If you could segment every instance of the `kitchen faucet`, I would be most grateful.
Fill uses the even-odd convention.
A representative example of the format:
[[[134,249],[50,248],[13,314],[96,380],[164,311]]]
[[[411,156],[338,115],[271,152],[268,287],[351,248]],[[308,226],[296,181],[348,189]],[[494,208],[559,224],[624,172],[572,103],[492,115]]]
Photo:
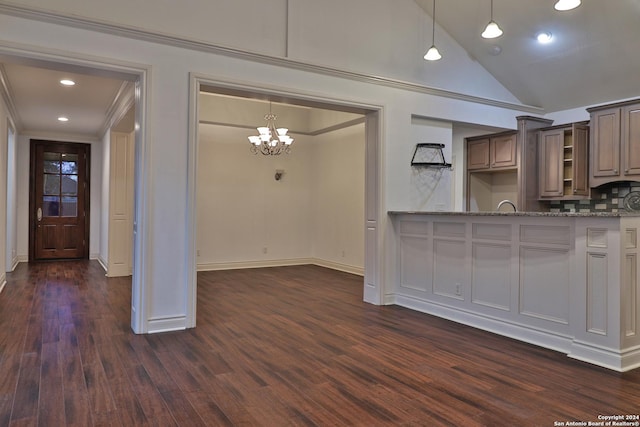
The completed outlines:
[[[507,199],[500,201],[498,205],[497,206],[497,210],[501,210],[500,209],[503,204],[508,204],[512,206],[515,213],[516,211],[517,213],[517,209],[514,203],[511,201]]]

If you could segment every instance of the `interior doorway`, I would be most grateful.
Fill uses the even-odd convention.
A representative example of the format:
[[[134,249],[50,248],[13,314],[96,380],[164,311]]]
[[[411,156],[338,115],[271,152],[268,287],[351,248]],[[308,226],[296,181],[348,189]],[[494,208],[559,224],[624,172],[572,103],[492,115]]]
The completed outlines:
[[[30,161],[29,243],[29,261],[71,259],[88,259],[90,214],[89,206],[90,178],[90,144],[31,140]]]
[[[197,286],[198,254],[197,241],[201,231],[197,227],[197,211],[196,207],[198,171],[197,165],[201,156],[200,137],[202,113],[199,97],[202,92],[223,96],[246,99],[253,102],[260,101],[269,109],[269,103],[315,109],[321,109],[336,113],[350,113],[358,115],[359,126],[364,127],[364,148],[360,154],[363,165],[363,181],[364,205],[361,211],[359,225],[363,231],[361,244],[364,248],[363,255],[363,300],[375,304],[383,303],[383,293],[378,283],[381,273],[381,266],[378,261],[380,248],[378,223],[379,209],[379,177],[378,170],[380,138],[380,114],[382,107],[352,103],[295,93],[289,93],[261,88],[248,88],[226,83],[209,81],[192,75],[190,116],[190,130],[189,179],[192,184],[189,188],[189,205],[194,207],[190,212],[191,244],[187,258],[193,261],[192,267],[189,271],[188,285],[192,303],[189,313],[191,326],[195,326],[195,318],[197,298]],[[255,127],[236,123],[236,128],[246,127],[248,135]],[[225,125],[214,120],[206,125],[218,126]],[[266,246],[259,249],[264,255]],[[248,139],[245,144],[248,151],[249,144]],[[283,176],[287,179],[285,171]]]

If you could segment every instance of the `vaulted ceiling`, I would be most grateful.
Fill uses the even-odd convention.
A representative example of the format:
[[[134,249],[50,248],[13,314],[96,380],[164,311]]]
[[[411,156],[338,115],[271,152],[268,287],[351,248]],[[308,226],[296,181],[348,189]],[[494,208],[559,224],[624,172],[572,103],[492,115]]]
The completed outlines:
[[[640,0],[583,0],[581,6],[569,11],[559,12],[554,9],[555,0],[493,0],[493,17],[505,33],[497,39],[483,39],[480,35],[490,19],[491,7],[490,0],[436,0],[436,46],[440,27],[456,40],[464,49],[524,104],[542,107],[546,112],[551,112],[640,96]],[[554,37],[549,45],[537,43],[536,34],[540,31],[548,31]],[[414,0],[431,16],[434,0]],[[446,61],[447,52],[441,50],[442,61]]]
[[[444,30],[504,86],[524,104],[541,107],[546,112],[582,107],[640,96],[640,0],[584,0],[581,6],[571,11],[559,12],[552,8],[556,0],[494,0],[493,17],[505,32],[501,37],[491,40],[481,39],[480,34],[490,19],[490,0],[436,0],[436,45]],[[126,83],[123,79],[86,70],[76,70],[59,66],[13,63],[10,58],[0,58],[0,75],[11,90],[21,127],[32,132],[86,135],[96,139],[105,128],[105,120]],[[535,40],[536,33],[542,30],[550,31],[553,36],[553,43],[542,45]],[[430,17],[434,0],[414,0]],[[72,88],[60,87],[59,80],[64,77],[74,77],[78,84]],[[68,123],[61,123],[56,120],[59,115],[75,116]],[[447,60],[447,52],[443,50],[443,62]]]

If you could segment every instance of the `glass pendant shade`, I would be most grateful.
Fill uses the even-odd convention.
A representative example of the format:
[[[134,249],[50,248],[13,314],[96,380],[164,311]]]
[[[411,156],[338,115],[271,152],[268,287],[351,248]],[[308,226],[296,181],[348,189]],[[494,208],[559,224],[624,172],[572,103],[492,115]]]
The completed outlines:
[[[581,5],[581,0],[558,0],[554,6],[555,9],[559,11],[565,11],[570,10],[576,8]]]
[[[502,35],[504,33],[503,32],[499,27],[497,23],[493,21],[491,21],[486,27],[484,31],[481,35],[483,38],[487,39],[496,38]]]
[[[425,55],[424,54],[424,59],[426,60],[433,61],[441,59],[442,57],[435,45],[432,45]]]
[[[294,140],[287,134],[288,130],[287,128],[275,128],[275,121],[277,116],[271,113],[271,104],[270,106],[270,113],[264,116],[268,125],[261,127],[257,127],[258,135],[249,136],[248,139],[251,145],[250,149],[255,154],[260,153],[264,155],[279,155],[283,153],[288,153],[291,151],[290,147]]]
[[[490,39],[500,37],[503,33],[503,32],[493,18],[493,0],[491,0],[490,22],[487,25],[481,36],[486,39]]]
[[[431,46],[424,56],[424,60],[433,61],[440,60],[442,57],[435,45],[435,0],[433,0],[432,21],[432,44]]]

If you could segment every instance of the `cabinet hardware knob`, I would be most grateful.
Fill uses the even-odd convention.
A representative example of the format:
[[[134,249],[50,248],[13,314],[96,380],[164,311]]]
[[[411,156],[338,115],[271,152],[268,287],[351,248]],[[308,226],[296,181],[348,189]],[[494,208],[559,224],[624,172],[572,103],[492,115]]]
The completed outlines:
[[[618,170],[616,169],[615,168],[613,172],[616,174],[618,173]]]
[[[629,169],[625,169],[625,173],[628,173],[629,171]]]

